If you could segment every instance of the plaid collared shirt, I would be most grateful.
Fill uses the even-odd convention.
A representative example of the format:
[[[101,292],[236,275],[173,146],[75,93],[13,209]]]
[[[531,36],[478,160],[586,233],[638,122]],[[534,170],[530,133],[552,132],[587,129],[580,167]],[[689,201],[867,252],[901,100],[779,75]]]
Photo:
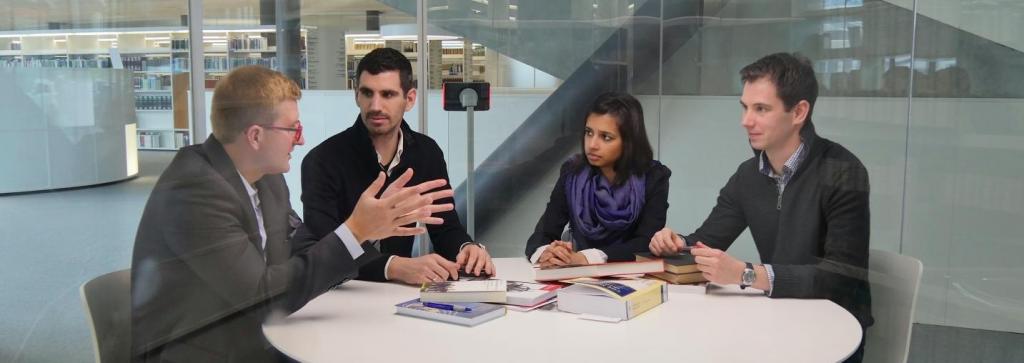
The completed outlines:
[[[805,145],[802,141],[797,149],[783,165],[782,175],[778,175],[773,171],[770,163],[767,159],[766,153],[762,151],[759,156],[759,172],[772,178],[777,182],[779,194],[783,194],[782,193],[806,155],[805,149]]]
[[[779,196],[779,206],[781,209],[781,196],[787,184],[792,178],[800,164],[806,156],[805,145],[802,141],[797,149],[784,164],[782,170],[782,175],[778,175],[773,171],[770,163],[767,159],[766,153],[763,150],[759,155],[759,172],[775,180],[777,185]],[[764,264],[769,280],[769,290],[765,293],[770,297],[774,287],[775,274],[771,264]]]

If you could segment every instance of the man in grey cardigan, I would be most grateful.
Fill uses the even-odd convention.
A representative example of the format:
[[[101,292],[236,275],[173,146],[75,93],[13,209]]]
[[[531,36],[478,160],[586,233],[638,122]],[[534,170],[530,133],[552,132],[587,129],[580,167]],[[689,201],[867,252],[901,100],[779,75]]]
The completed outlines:
[[[739,284],[741,288],[754,287],[774,298],[808,298],[829,299],[851,312],[865,329],[873,323],[867,274],[870,227],[868,174],[862,163],[846,148],[816,134],[810,119],[819,88],[808,59],[784,53],[767,56],[743,68],[740,73],[744,85],[740,103],[743,108],[741,124],[746,130],[754,156],[741,164],[720,192],[716,205],[700,228],[690,235],[678,235],[668,228],[659,231],[648,245],[653,253],[661,255],[677,253],[690,245],[700,270],[709,281],[720,284]],[[763,265],[741,261],[725,252],[743,230],[749,227]],[[863,350],[863,339],[860,347],[849,360],[860,361]]]

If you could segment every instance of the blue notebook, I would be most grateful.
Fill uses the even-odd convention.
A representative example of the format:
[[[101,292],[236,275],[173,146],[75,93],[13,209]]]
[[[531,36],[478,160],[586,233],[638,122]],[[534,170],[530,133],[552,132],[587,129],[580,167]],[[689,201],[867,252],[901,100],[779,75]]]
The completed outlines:
[[[417,317],[451,323],[466,326],[474,326],[487,321],[492,320],[505,315],[506,309],[504,306],[484,303],[464,303],[459,305],[469,307],[472,311],[460,312],[424,306],[419,299],[413,299],[396,305],[396,314]]]

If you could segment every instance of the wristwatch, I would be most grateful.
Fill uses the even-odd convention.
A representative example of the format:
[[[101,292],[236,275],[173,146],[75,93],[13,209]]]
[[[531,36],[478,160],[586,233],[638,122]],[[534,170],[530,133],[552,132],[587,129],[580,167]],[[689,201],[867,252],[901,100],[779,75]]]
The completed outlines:
[[[741,279],[740,288],[744,289],[753,285],[756,280],[756,274],[754,269],[752,263],[746,261],[746,266],[741,275]]]

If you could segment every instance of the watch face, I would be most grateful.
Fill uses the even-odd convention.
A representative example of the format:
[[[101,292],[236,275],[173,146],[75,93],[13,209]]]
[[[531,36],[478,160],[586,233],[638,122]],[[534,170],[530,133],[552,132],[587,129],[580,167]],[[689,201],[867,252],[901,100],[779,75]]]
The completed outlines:
[[[741,277],[743,285],[751,285],[755,282],[756,278],[754,270],[750,269],[745,269]]]

